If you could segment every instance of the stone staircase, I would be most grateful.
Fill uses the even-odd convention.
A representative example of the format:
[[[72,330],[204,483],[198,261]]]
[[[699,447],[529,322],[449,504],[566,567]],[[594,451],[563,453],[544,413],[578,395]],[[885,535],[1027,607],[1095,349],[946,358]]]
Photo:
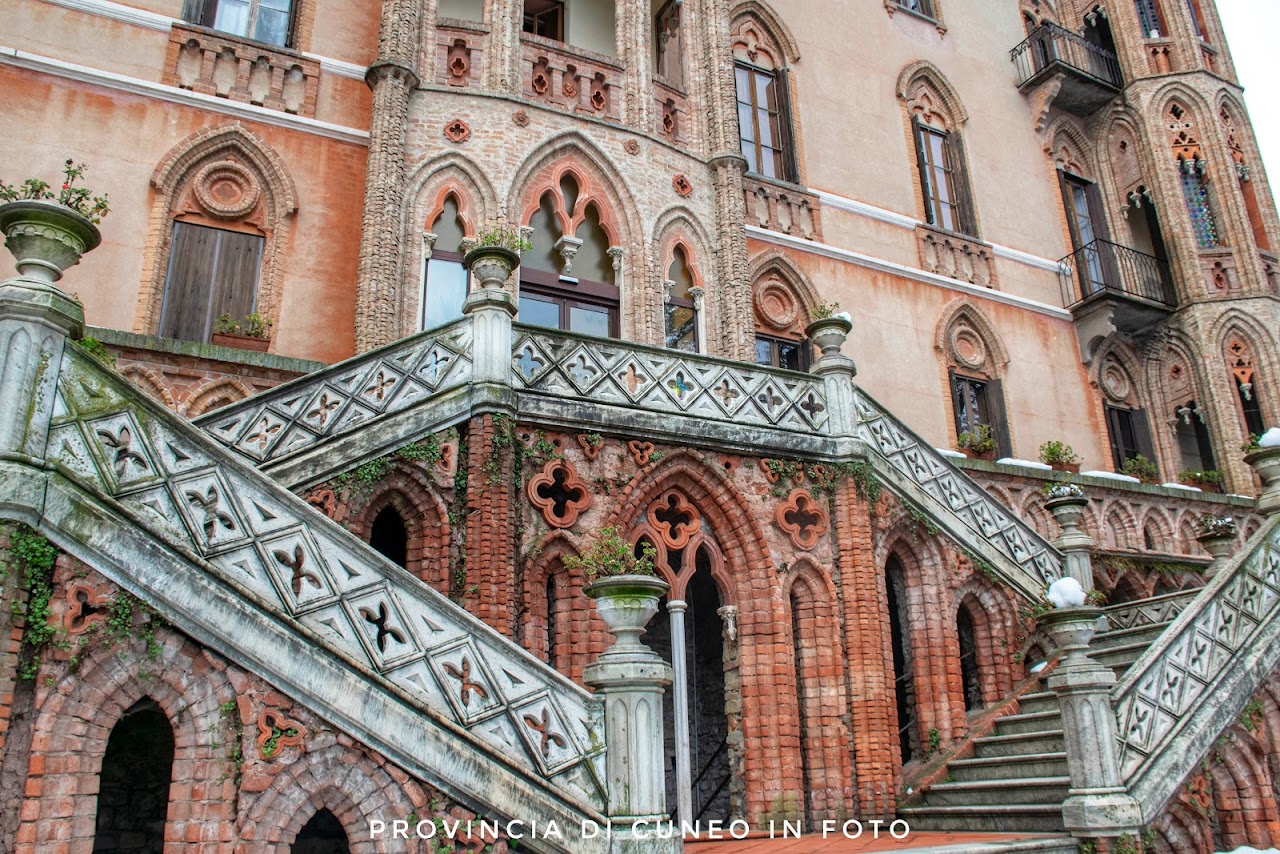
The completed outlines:
[[[993,734],[972,739],[973,757],[949,761],[947,782],[934,784],[898,813],[915,830],[961,830],[973,832],[1060,832],[1064,830],[1061,806],[1068,794],[1070,783],[1059,702],[1054,692],[1047,690],[1020,696],[1017,713],[997,718]],[[1093,659],[1112,668],[1119,680],[1135,660],[1156,641],[1196,591],[1188,591],[1108,608],[1108,624],[1123,626],[1098,633],[1091,644]]]

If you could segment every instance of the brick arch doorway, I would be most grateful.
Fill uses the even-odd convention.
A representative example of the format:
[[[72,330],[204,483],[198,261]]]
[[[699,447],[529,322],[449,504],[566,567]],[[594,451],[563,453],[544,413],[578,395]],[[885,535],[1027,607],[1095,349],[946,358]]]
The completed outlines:
[[[658,559],[679,579],[671,594],[685,602],[684,654],[688,679],[688,699],[692,808],[688,821],[729,820],[735,812],[731,794],[742,789],[742,781],[733,779],[742,762],[734,760],[739,750],[729,745],[730,721],[728,713],[727,672],[736,657],[726,645],[724,601],[711,567],[721,557],[713,544],[706,540],[679,551],[667,550]],[[664,728],[667,804],[674,818],[678,801],[676,762],[677,745],[674,689],[664,693]],[[674,663],[669,599],[663,598],[658,616],[651,622],[645,640],[664,660]],[[694,563],[691,569],[683,564],[690,552]]]

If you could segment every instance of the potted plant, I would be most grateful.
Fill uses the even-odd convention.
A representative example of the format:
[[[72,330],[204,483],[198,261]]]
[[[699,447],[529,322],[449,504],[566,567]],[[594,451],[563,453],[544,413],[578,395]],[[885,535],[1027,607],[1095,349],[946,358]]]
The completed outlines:
[[[617,528],[608,525],[599,531],[587,549],[580,554],[564,557],[564,566],[571,571],[582,571],[590,581],[584,592],[595,601],[596,609],[616,639],[608,653],[624,654],[628,651],[647,650],[639,640],[644,628],[657,611],[659,602],[669,586],[656,575],[653,561],[654,547],[646,541],[639,552],[621,536]]]
[[[820,303],[812,310],[813,321],[806,326],[805,334],[821,351],[823,357],[838,355],[852,328],[852,321],[848,313],[839,311],[839,303]]]
[[[516,229],[502,224],[478,233],[475,247],[466,253],[462,263],[481,282],[481,288],[502,288],[510,277],[511,273],[520,262],[520,253],[532,249],[532,244]]]
[[[1185,485],[1198,487],[1207,492],[1220,492],[1224,479],[1223,473],[1218,470],[1183,470],[1179,475],[1179,482]]]
[[[236,321],[228,314],[221,315],[215,322],[212,343],[217,345],[264,353],[269,349],[271,320],[257,312],[253,312],[240,321]]]
[[[1128,476],[1137,478],[1144,483],[1155,483],[1159,477],[1158,469],[1155,462],[1138,453],[1133,457],[1126,460],[1122,466],[1121,473]]]
[[[87,188],[74,186],[87,169],[69,159],[64,163],[64,179],[56,195],[49,184],[39,179],[29,178],[17,186],[0,181],[0,227],[5,237],[5,245],[16,259],[16,266],[21,276],[50,284],[59,280],[64,270],[78,263],[81,256],[99,245],[102,237],[96,226],[109,212],[108,196],[94,196]]]
[[[1079,473],[1081,460],[1070,445],[1054,440],[1050,440],[1042,444],[1039,449],[1039,456],[1041,461],[1057,470],[1072,473]]]
[[[957,435],[957,449],[965,452],[970,456],[980,459],[989,460],[993,459],[997,445],[992,427],[985,424],[977,424],[972,429],[963,431]]]

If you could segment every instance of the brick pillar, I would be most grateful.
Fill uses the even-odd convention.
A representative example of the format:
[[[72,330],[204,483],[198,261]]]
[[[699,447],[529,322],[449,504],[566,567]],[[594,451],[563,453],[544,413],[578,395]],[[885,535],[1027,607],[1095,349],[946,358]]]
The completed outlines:
[[[518,474],[514,469],[513,423],[501,415],[485,414],[471,420],[467,436],[467,515],[465,523],[466,577],[462,602],[468,611],[508,637],[514,637],[517,588],[515,582],[516,556],[514,532],[519,485],[515,482]]]
[[[747,280],[748,260],[745,227],[746,214],[742,176],[747,166],[739,151],[735,79],[731,49],[729,3],[725,0],[704,0],[701,9],[701,46],[691,39],[694,55],[701,55],[707,118],[707,149],[711,154],[708,164],[712,181],[716,221],[718,225],[713,269],[719,296],[718,328],[716,338],[722,349],[712,355],[748,361],[753,360],[754,330],[750,284]]]
[[[653,26],[650,0],[620,0],[616,6],[616,28],[617,54],[624,63],[623,88],[624,93],[622,117],[625,124],[644,133],[652,133],[654,125],[654,103],[652,77],[652,50]]]
[[[400,227],[406,178],[405,149],[410,94],[420,83],[416,70],[420,42],[418,4],[409,0],[383,0],[379,55],[366,74],[366,81],[373,93],[357,288],[355,341],[357,351],[362,353],[401,338],[401,280],[403,241]]]
[[[523,55],[520,38],[522,30],[522,5],[505,0],[486,0],[484,18],[489,27],[489,33],[485,43],[487,52],[485,59],[484,87],[493,92],[517,95],[522,91],[522,78],[524,70],[521,65]]]
[[[895,812],[897,779],[900,771],[900,755],[896,741],[897,721],[884,573],[875,564],[871,523],[872,507],[857,494],[854,484],[847,479],[838,486],[835,496],[836,559],[840,575],[839,582],[844,613],[850,707],[850,728],[853,734],[854,814],[863,820],[875,818],[891,819]]]

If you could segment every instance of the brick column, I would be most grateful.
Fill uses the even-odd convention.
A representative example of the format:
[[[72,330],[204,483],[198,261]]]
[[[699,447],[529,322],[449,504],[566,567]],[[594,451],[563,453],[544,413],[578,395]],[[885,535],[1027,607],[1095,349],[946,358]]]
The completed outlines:
[[[358,353],[392,342],[401,336],[401,273],[403,258],[403,238],[400,227],[406,180],[405,151],[410,93],[420,85],[416,70],[420,45],[418,4],[409,0],[383,0],[378,59],[369,68],[365,78],[373,93],[357,288],[355,341]]]
[[[850,712],[850,726],[853,736],[853,758],[855,802],[853,814],[862,819],[891,819],[895,813],[897,779],[901,760],[896,741],[897,723],[884,573],[874,563],[870,505],[858,495],[854,484],[846,479],[836,488],[833,524],[836,530],[837,561],[846,640]]]
[[[622,116],[624,123],[644,133],[652,132],[654,125],[654,104],[652,78],[652,51],[653,25],[649,0],[620,0],[616,6],[616,31],[617,53],[624,63],[623,88],[624,94]]]
[[[485,42],[486,50],[484,81],[485,88],[494,92],[518,95],[522,89],[522,51],[520,38],[522,31],[522,5],[505,0],[485,0],[485,20],[489,26],[489,33]]]

